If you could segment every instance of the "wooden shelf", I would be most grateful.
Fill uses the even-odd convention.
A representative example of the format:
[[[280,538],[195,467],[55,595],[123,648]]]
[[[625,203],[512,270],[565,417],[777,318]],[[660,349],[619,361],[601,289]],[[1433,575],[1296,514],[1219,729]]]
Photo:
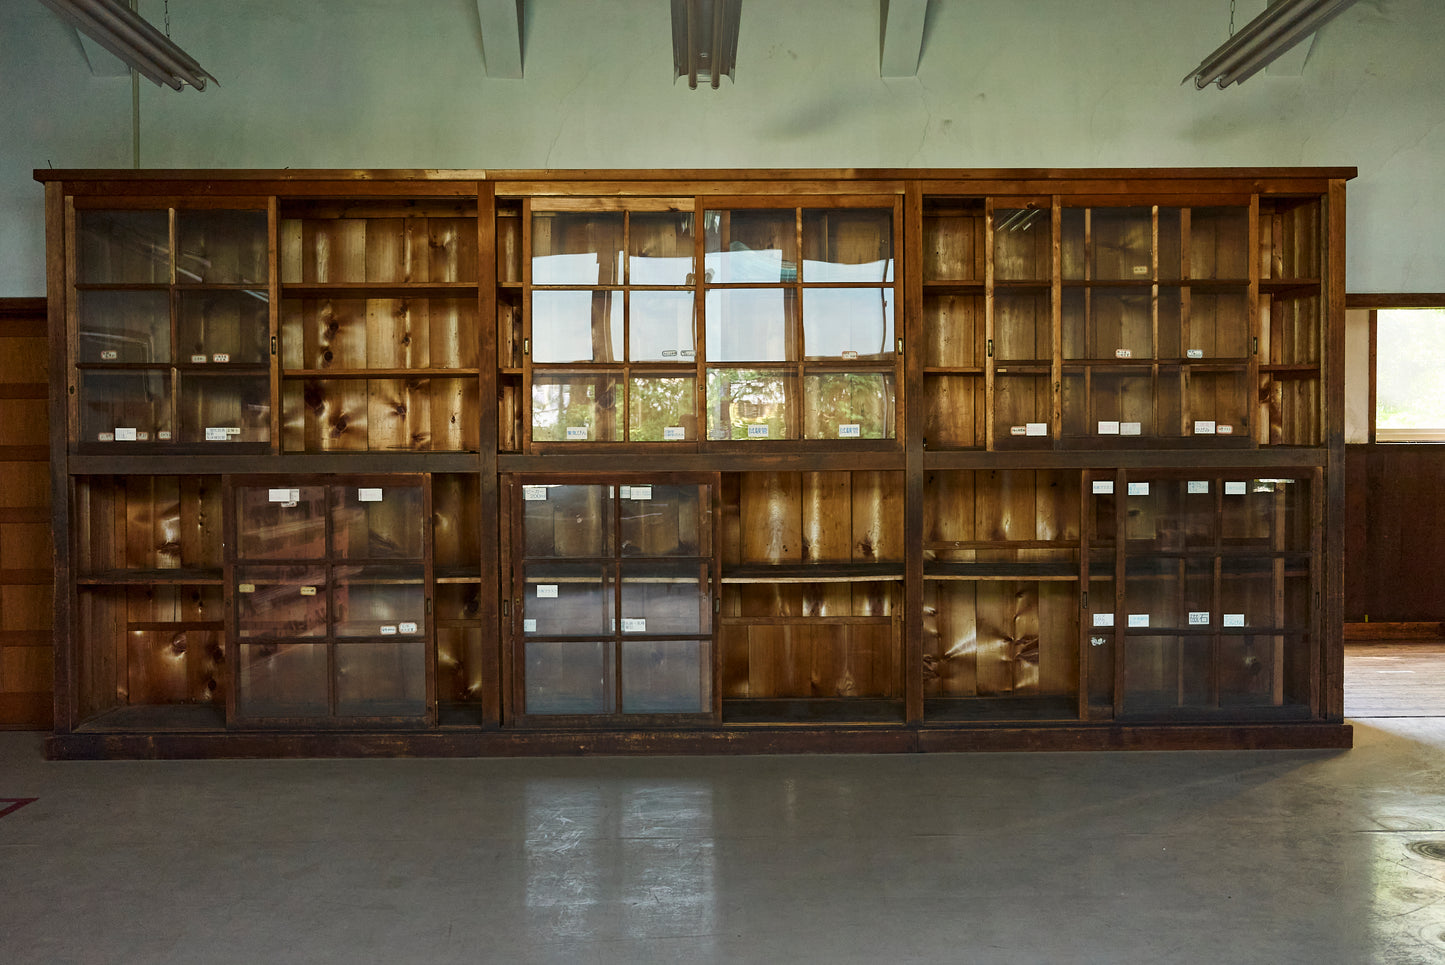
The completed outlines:
[[[187,585],[204,586],[222,586],[224,581],[221,569],[120,569],[77,575],[75,581],[77,585],[88,586]]]
[[[280,287],[282,299],[347,298],[388,298],[459,297],[479,295],[480,289],[476,282],[341,282],[327,283],[284,284]]]
[[[889,582],[904,579],[904,565],[900,563],[826,563],[804,564],[750,564],[725,568],[721,580],[725,584],[766,583],[826,583]]]

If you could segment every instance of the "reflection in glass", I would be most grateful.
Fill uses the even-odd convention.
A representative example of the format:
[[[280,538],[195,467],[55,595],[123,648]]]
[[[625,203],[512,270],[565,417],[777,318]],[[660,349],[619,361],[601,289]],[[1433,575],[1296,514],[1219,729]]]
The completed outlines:
[[[334,602],[334,632],[337,637],[417,636],[425,633],[425,599],[424,574],[420,567],[408,568],[409,573],[393,575],[387,582],[372,582],[376,577],[355,567],[337,569]]]
[[[268,239],[267,212],[260,210],[243,211],[211,210],[177,211],[177,238],[176,279],[177,283],[200,282],[212,284],[265,284],[268,276]]]
[[[612,713],[614,709],[613,643],[606,641],[551,641],[529,640],[525,646],[525,713],[539,715]]]
[[[602,557],[611,555],[613,531],[612,520],[613,503],[611,486],[591,485],[554,485],[527,485],[523,492],[523,527],[526,556],[536,558]]]
[[[81,375],[80,393],[81,399],[80,423],[81,439],[88,442],[100,441],[163,442],[170,441],[172,431],[170,385],[168,373],[155,371],[105,372],[83,371]]]
[[[803,380],[804,396],[804,439],[862,438],[867,439],[893,438],[894,433],[894,388],[892,372],[837,372],[805,376]]]
[[[324,637],[327,631],[328,613],[325,567],[298,565],[284,566],[249,565],[235,567],[237,634],[243,638],[291,638]]]
[[[239,376],[220,374],[204,374],[187,371],[181,377],[179,411],[182,442],[251,443],[266,443],[270,437],[271,395],[269,378],[265,375]]]
[[[566,213],[562,212],[534,212],[532,223],[532,285],[610,285],[620,283],[624,216],[621,212]]]
[[[237,692],[237,714],[242,717],[323,717],[328,715],[328,666],[326,645],[311,643],[264,643],[240,645],[240,677]]]
[[[320,560],[327,556],[325,514],[325,487],[314,486],[265,488],[248,486],[236,489],[236,507],[238,555],[241,559],[311,559]]]
[[[788,210],[756,210],[706,211],[704,218],[706,241],[705,256],[706,280],[713,284],[792,282],[797,280],[796,224],[794,211]]]
[[[119,362],[142,363],[170,361],[170,314],[169,299],[166,291],[82,291],[78,293],[78,362]]]
[[[793,377],[786,372],[727,368],[709,368],[707,378],[708,438],[716,440],[739,439],[789,439],[787,411],[792,390]]]
[[[659,713],[707,713],[711,704],[711,645],[705,640],[623,640],[621,648],[622,712],[632,714]]]
[[[170,283],[171,269],[168,211],[77,211],[77,282],[84,284]]]
[[[395,485],[377,486],[338,485],[331,487],[331,503],[333,556],[345,559],[393,560],[422,558],[424,533],[423,494],[421,487]]]
[[[628,437],[630,441],[684,441],[696,439],[696,421],[693,376],[678,377],[642,376],[630,380],[629,391]]]
[[[620,291],[537,291],[532,293],[532,359],[538,363],[591,361],[604,362],[621,361],[623,357],[623,295]]]
[[[894,294],[892,288],[808,288],[803,295],[804,346],[806,358],[864,358],[875,359],[891,357],[894,351]]]
[[[265,292],[239,291],[181,291],[178,303],[176,360],[181,363],[201,363],[262,364],[269,359],[269,300]]]
[[[635,212],[630,215],[628,281],[632,285],[657,285],[678,286],[691,284],[694,260],[693,216],[691,212]]]
[[[804,282],[887,282],[893,279],[892,238],[892,211],[888,209],[838,209],[807,210],[803,211]]]
[[[710,516],[705,486],[651,484],[629,487],[620,502],[621,555],[635,557],[694,557],[707,555],[708,537],[707,520]],[[647,498],[640,498],[639,488]],[[700,508],[703,519],[699,523]]]
[[[692,291],[632,291],[629,296],[629,313],[628,358],[633,361],[659,361],[691,363],[694,359],[694,316],[693,295]],[[614,320],[613,341],[618,338],[620,327]]]
[[[614,593],[610,568],[599,564],[573,563],[528,563],[525,571],[522,609],[524,634],[547,636],[582,636],[614,632]]]
[[[534,442],[550,442],[621,441],[622,425],[617,413],[618,381],[614,375],[601,373],[560,376],[535,376],[532,388],[532,437]]]
[[[420,716],[426,712],[426,676],[425,643],[420,640],[379,642],[347,643],[336,648],[336,681],[337,715],[342,716]]]
[[[706,346],[708,360],[714,362],[792,360],[794,351],[795,299],[792,289],[708,289],[705,298]]]
[[[621,578],[621,629],[624,636],[630,633],[704,634],[710,631],[711,608],[708,604],[706,564],[655,562],[630,562],[623,567]]]

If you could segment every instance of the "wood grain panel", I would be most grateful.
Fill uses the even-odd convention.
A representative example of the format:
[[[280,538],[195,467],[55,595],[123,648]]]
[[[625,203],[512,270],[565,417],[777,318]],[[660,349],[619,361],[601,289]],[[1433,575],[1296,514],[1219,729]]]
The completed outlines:
[[[1445,620],[1445,553],[1445,492],[1440,485],[1445,476],[1445,446],[1376,444],[1347,446],[1347,476],[1345,608],[1346,621],[1423,622]]]

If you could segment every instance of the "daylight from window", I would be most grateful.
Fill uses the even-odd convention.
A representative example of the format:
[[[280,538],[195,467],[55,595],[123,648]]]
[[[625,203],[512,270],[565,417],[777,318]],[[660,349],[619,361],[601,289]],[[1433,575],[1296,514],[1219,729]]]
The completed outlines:
[[[1377,317],[1376,375],[1376,437],[1378,441],[1445,441],[1445,380],[1440,375],[1445,369],[1445,308],[1379,310]]]

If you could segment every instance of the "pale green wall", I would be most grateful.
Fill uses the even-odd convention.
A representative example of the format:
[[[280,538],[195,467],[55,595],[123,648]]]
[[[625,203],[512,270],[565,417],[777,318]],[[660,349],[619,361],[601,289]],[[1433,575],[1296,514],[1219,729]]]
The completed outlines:
[[[524,80],[490,80],[484,73],[474,0],[171,0],[172,36],[222,82],[202,93],[141,86],[143,167],[580,167],[1353,165],[1361,172],[1350,185],[1348,286],[1353,291],[1445,291],[1445,251],[1436,230],[1445,220],[1445,70],[1445,4],[1437,0],[1362,0],[1323,32],[1302,77],[1261,76],[1225,92],[1180,86],[1179,78],[1225,37],[1229,0],[934,0],[918,77],[883,81],[878,75],[878,0],[745,0],[735,84],[696,92],[672,81],[666,0],[527,0]],[[0,0],[0,297],[43,294],[41,190],[31,169],[130,166],[130,81],[91,77],[74,34],[36,0]],[[141,12],[159,23],[162,0],[141,0]]]

